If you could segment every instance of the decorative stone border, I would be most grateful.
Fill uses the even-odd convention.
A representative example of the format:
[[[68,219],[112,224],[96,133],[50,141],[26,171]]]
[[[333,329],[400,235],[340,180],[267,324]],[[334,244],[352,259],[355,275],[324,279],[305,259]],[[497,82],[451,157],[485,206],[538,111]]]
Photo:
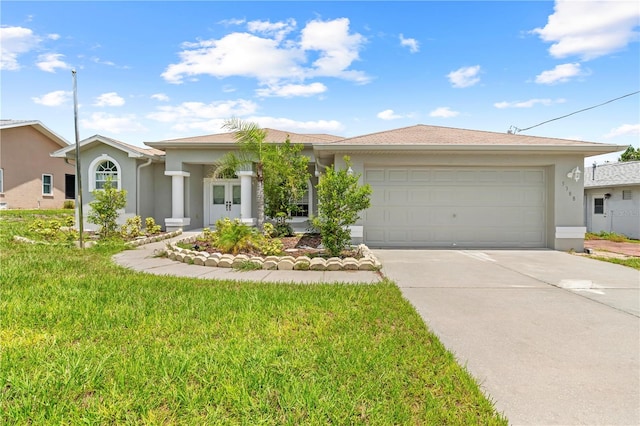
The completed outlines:
[[[178,230],[172,232],[149,236],[149,237],[144,236],[135,238],[135,240],[127,242],[126,245],[132,247],[136,247],[142,245],[160,241],[172,238],[182,234],[182,230]]]
[[[203,235],[186,238],[167,245],[166,254],[169,259],[190,264],[215,267],[228,268],[238,267],[245,262],[252,262],[267,270],[301,270],[328,271],[351,270],[372,271],[380,269],[382,265],[367,246],[363,244],[358,245],[357,250],[362,256],[359,260],[352,257],[343,258],[333,257],[326,259],[318,257],[311,258],[307,256],[301,256],[296,258],[292,256],[250,256],[242,254],[237,255],[202,252],[180,248],[176,245],[180,243],[193,244]]]

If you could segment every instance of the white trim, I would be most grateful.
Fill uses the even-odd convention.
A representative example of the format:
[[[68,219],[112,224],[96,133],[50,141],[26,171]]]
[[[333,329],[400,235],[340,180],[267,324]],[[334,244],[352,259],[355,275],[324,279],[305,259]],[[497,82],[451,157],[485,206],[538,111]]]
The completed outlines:
[[[165,176],[175,176],[190,177],[190,172],[182,171],[166,171],[164,172]]]
[[[565,227],[557,226],[555,232],[555,239],[583,239],[585,235],[586,231],[586,227]]]
[[[122,174],[122,168],[118,162],[113,158],[105,153],[94,159],[90,164],[88,168],[89,178],[89,192],[96,190],[96,169],[99,164],[106,161],[110,161],[114,163],[118,170],[117,175],[116,185],[117,190],[121,190]]]
[[[4,193],[4,172],[3,168],[0,168],[0,193]]]
[[[41,175],[41,183],[42,195],[45,196],[53,196],[54,194],[53,174],[47,174],[45,173]],[[44,191],[45,181],[45,176],[51,177],[50,178],[49,186],[50,192],[48,192],[48,193]]]

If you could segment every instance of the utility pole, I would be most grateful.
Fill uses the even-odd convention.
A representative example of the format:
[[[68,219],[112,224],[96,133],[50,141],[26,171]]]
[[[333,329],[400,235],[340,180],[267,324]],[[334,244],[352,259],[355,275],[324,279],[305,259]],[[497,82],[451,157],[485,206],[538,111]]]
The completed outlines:
[[[78,215],[79,243],[80,248],[84,249],[83,236],[83,214],[81,172],[80,152],[79,141],[78,118],[77,86],[76,70],[72,69],[73,85],[74,107],[75,142],[76,170],[76,203]]]

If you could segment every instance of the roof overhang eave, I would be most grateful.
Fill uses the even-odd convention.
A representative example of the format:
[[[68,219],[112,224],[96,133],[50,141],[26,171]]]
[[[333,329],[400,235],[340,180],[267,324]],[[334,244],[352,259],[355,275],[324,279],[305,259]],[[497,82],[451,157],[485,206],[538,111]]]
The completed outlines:
[[[623,151],[628,148],[627,146],[606,144],[574,145],[569,146],[563,145],[454,145],[447,144],[437,145],[426,145],[409,144],[403,145],[351,145],[343,144],[337,145],[329,144],[327,145],[318,145],[314,146],[314,150],[320,153],[346,153],[350,152],[371,153],[388,153],[392,152],[401,153],[415,153],[422,152],[426,153],[435,152],[461,152],[478,153],[487,152],[496,153],[500,152],[509,153],[540,153],[551,152],[557,154],[580,154],[586,157]]]

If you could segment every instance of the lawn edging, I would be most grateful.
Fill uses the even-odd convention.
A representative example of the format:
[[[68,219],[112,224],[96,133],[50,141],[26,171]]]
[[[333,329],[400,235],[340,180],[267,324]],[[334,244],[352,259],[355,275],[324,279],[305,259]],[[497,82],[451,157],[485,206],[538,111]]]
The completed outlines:
[[[191,250],[178,247],[179,243],[193,244],[204,235],[197,235],[167,244],[166,255],[169,259],[185,263],[206,266],[226,268],[236,268],[247,262],[255,263],[260,269],[273,270],[291,270],[334,271],[349,270],[372,271],[379,270],[382,265],[369,248],[363,244],[357,245],[357,252],[362,256],[358,259],[351,257],[344,258],[334,257],[326,259],[319,257],[311,258],[307,256],[294,257],[290,256],[250,256],[243,254],[234,255]]]

